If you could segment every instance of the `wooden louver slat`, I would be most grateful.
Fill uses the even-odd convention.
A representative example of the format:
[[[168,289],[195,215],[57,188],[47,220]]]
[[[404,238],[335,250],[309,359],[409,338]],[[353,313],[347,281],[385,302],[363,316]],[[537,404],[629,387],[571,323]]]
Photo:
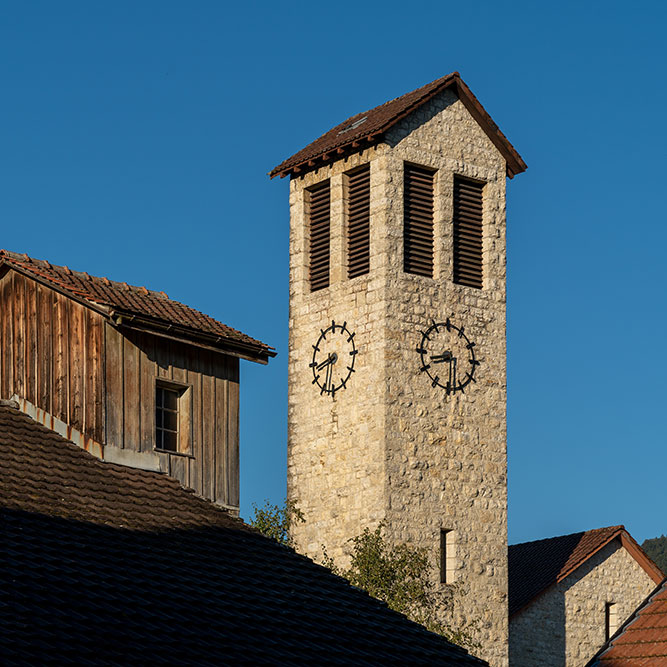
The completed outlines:
[[[483,284],[482,257],[483,188],[485,184],[468,180],[454,176],[453,226],[453,278],[455,283],[481,289]]]
[[[327,180],[308,190],[309,200],[310,246],[309,250],[310,264],[310,283],[311,291],[315,291],[329,286],[330,244],[330,182]]]
[[[433,213],[434,171],[420,166],[405,164],[404,171],[404,272],[433,277]]]
[[[370,166],[368,164],[348,175],[348,245],[347,249],[348,269],[348,278],[353,278],[368,273],[370,266]]]

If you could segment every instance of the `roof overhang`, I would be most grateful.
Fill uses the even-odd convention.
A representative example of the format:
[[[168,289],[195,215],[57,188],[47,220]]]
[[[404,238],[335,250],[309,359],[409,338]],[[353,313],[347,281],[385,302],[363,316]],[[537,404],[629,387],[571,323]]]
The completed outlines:
[[[119,329],[134,329],[187,344],[262,364],[268,364],[269,359],[276,356],[276,351],[272,348],[262,345],[255,345],[181,326],[146,316],[107,307],[84,297],[72,290],[61,286],[54,282],[24,269],[20,265],[0,257],[0,278],[11,270],[98,313]]]
[[[445,90],[451,88],[505,159],[506,163],[507,176],[511,178],[526,170],[527,166],[519,154],[502,132],[457,72],[442,78],[441,83],[419,98],[412,104],[378,128],[374,126],[369,133],[356,133],[350,141],[338,143],[335,147],[320,152],[300,161],[289,158],[268,173],[270,177],[298,176],[340,159],[352,153],[358,152],[383,142],[387,131],[422,105]],[[369,110],[369,114],[374,110]]]
[[[191,345],[216,352],[267,365],[269,358],[275,357],[277,353],[273,348],[255,346],[238,341],[165,322],[136,314],[118,310],[114,310],[109,314],[111,322],[121,331],[125,329],[149,333],[159,337]]]
[[[524,604],[510,614],[510,618],[514,617],[551,589],[556,585],[564,580],[596,554],[613,541],[618,539],[621,545],[631,554],[646,573],[657,585],[663,580],[665,576],[658,566],[651,560],[627,531],[622,527],[598,545],[587,554],[586,557],[574,563],[568,568],[560,572],[555,581],[544,588]]]

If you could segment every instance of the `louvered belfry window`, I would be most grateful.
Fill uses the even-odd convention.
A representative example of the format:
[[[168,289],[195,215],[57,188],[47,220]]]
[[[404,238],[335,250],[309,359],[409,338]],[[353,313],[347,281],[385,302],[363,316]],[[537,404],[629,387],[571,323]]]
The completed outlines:
[[[330,250],[330,182],[328,180],[309,189],[308,194],[310,233],[309,255],[310,259],[310,281],[311,291],[315,291],[329,286]]]
[[[405,164],[404,171],[404,272],[431,277],[433,276],[433,199],[435,171],[420,166]]]
[[[482,260],[483,183],[473,181],[454,176],[453,255],[453,278],[455,283],[477,288],[482,288],[483,281]]]
[[[348,228],[347,244],[348,278],[354,278],[369,272],[370,230],[370,165],[369,164],[347,175],[348,181],[348,200],[347,204]]]

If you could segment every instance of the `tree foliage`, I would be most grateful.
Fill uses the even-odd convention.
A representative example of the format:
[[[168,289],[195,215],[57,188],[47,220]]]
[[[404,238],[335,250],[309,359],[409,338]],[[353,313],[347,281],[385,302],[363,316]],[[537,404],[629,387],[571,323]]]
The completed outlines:
[[[305,521],[303,514],[297,506],[295,502],[286,500],[283,506],[275,505],[266,500],[264,506],[260,508],[253,504],[254,516],[250,519],[250,524],[266,536],[269,537],[286,546],[293,546],[293,540],[291,534],[291,528],[294,523]]]
[[[444,591],[434,590],[430,560],[426,550],[403,544],[392,545],[383,538],[383,527],[381,523],[373,532],[367,528],[359,535],[350,540],[352,547],[350,567],[346,569],[338,568],[324,549],[324,564],[337,574],[347,579],[352,584],[366,591],[371,595],[383,601],[392,609],[405,615],[412,620],[458,644],[471,649],[480,647],[471,637],[475,622],[469,623],[465,628],[453,630],[442,622],[443,612],[449,607],[454,590],[451,586]]]
[[[646,553],[667,576],[667,536],[663,535],[662,536],[645,540],[641,546]]]
[[[389,607],[453,642],[470,649],[479,648],[479,644],[473,640],[474,621],[459,629],[453,629],[442,623],[443,614],[451,604],[455,586],[449,586],[444,590],[435,590],[432,579],[432,569],[427,551],[404,544],[391,545],[384,539],[382,523],[373,531],[367,529],[349,541],[352,547],[350,568],[339,568],[324,550],[324,564],[336,574],[345,578],[353,585],[366,591],[372,596],[385,602]],[[294,546],[290,528],[296,523],[305,521],[304,516],[294,501],[286,501],[282,507],[266,501],[262,508],[253,505],[254,515],[250,521],[251,525],[265,535],[286,546]]]

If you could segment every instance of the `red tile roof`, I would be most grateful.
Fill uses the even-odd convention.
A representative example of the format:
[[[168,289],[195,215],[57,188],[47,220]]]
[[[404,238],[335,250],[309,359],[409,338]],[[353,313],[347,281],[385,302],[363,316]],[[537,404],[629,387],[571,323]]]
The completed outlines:
[[[352,116],[323,135],[294,155],[281,163],[270,172],[271,177],[302,173],[327,164],[350,152],[358,151],[381,142],[385,132],[396,123],[446,89],[451,87],[505,158],[507,165],[507,173],[510,178],[526,169],[524,161],[460,77],[459,72],[454,72],[424,86],[372,109]]]
[[[11,401],[0,401],[0,563],[0,588],[4,598],[0,608],[0,654],[5,665],[48,664],[97,665],[205,665],[330,664],[481,665],[486,664],[397,613],[319,565],[260,534],[220,508],[186,490],[166,475],[102,462],[14,408]]]
[[[658,667],[667,665],[667,580],[666,578],[638,609],[635,613],[603,647],[589,663],[590,667]]]
[[[266,360],[268,356],[275,356],[275,352],[267,345],[196,310],[169,298],[165,293],[93,276],[84,272],[72,271],[66,266],[56,266],[47,261],[30,258],[27,254],[20,254],[0,249],[0,272],[4,265],[20,272],[94,308],[116,322],[136,323],[140,317],[140,326],[157,329],[168,329],[187,339],[204,338],[208,344],[219,347],[226,346],[238,349],[261,360]]]
[[[657,584],[662,578],[663,574],[641,549],[623,526],[619,525],[509,546],[509,612],[510,616],[519,611],[550,586],[560,582],[612,540],[619,539]]]

